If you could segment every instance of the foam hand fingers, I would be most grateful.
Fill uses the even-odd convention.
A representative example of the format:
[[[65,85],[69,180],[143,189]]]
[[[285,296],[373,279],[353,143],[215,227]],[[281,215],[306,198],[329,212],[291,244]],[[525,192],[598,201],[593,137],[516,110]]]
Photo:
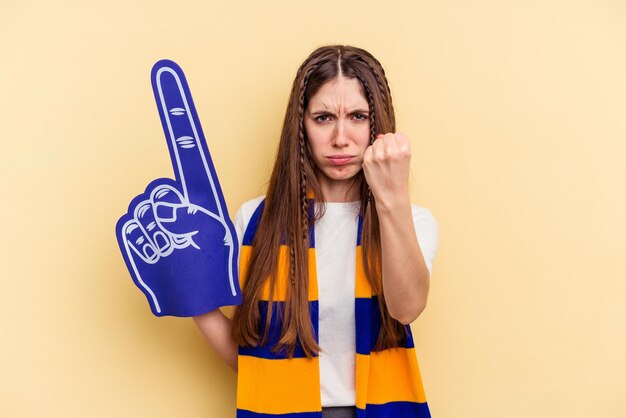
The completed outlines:
[[[166,254],[171,250],[172,244],[168,235],[159,225],[156,220],[153,208],[152,202],[148,201],[145,201],[136,207],[134,213],[135,219],[153,246],[159,254]]]
[[[181,68],[173,62],[168,60],[163,60],[155,64],[152,73],[152,79],[153,89],[162,124],[167,141],[171,159],[178,183],[186,200],[207,209],[223,218],[227,216],[225,209],[225,204],[218,179],[189,88],[186,78]]]
[[[135,221],[131,221],[126,224],[123,229],[127,251],[131,257],[133,256],[138,258],[148,264],[152,264],[159,260],[159,254],[153,242],[148,237],[139,223]]]

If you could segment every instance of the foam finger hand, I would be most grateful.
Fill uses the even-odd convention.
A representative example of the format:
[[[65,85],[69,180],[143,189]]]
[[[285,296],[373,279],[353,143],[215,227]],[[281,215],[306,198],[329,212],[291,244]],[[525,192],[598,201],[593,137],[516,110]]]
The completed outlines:
[[[145,234],[144,230],[136,220],[133,220],[126,223],[123,228],[124,243],[128,256],[132,258],[136,257],[147,264],[152,264],[157,262],[159,258],[159,253],[150,238]]]
[[[162,229],[160,225],[156,220],[153,206],[151,201],[145,201],[135,207],[134,215],[135,219],[151,242],[157,252],[161,255],[166,255],[170,253],[173,248],[171,240],[168,233]]]

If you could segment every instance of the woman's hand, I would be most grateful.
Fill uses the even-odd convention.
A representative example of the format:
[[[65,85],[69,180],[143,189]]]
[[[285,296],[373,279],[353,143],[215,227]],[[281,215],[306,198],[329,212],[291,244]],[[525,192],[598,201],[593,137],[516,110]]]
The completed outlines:
[[[367,148],[364,154],[363,169],[368,184],[376,200],[377,209],[392,209],[402,205],[410,205],[408,182],[411,155],[409,139],[403,133],[389,133],[385,134],[379,134],[374,143]]]

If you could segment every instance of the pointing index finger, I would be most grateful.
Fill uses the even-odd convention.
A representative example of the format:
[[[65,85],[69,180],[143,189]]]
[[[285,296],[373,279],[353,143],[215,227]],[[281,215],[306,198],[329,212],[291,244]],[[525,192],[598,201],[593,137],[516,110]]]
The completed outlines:
[[[175,62],[168,60],[160,60],[153,66],[151,79],[156,101],[167,142],[177,182],[181,185],[184,196],[190,202],[203,207],[223,218],[222,207],[225,207],[220,187],[190,91],[182,69]]]

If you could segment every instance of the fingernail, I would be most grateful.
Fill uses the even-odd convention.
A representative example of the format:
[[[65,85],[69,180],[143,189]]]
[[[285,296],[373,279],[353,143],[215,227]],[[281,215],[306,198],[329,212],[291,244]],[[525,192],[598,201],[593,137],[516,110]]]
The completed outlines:
[[[176,218],[176,208],[169,205],[163,204],[157,204],[155,210],[156,217],[160,221],[174,221]]]
[[[169,243],[162,232],[158,232],[154,234],[153,239],[156,244],[160,250],[166,250],[169,245]]]
[[[145,245],[143,249],[145,255],[148,260],[152,259],[155,257],[156,253],[152,247],[148,245]]]

